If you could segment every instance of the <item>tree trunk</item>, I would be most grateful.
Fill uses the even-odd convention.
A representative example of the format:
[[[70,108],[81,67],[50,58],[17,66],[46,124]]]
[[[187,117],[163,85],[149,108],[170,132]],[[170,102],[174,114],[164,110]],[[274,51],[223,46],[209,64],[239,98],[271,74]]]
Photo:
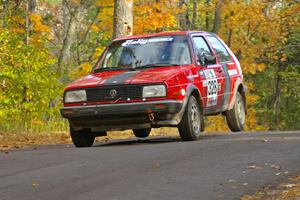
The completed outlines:
[[[208,28],[210,28],[209,23],[209,14],[208,9],[207,10],[206,8],[205,17],[205,30],[207,31],[211,30]],[[211,0],[206,0],[206,7],[208,8],[209,7],[210,1]]]
[[[189,0],[180,0],[179,3],[179,8],[184,11],[179,14],[179,25],[181,30],[188,30],[190,25],[189,14]]]
[[[276,129],[279,129],[280,118],[281,108],[281,98],[282,76],[279,74],[284,71],[287,66],[286,63],[277,63],[278,67],[276,73],[275,82],[274,95],[273,93],[274,99],[273,103],[274,115],[274,122]]]
[[[66,60],[70,57],[70,53],[71,47],[73,43],[75,35],[76,22],[80,15],[80,5],[79,5],[71,11],[68,7],[67,9],[68,5],[67,0],[63,0],[63,7],[62,5],[63,13],[63,29],[64,27],[63,33],[63,37],[62,46],[58,59],[58,66],[61,68],[64,63],[65,65]]]
[[[113,34],[113,38],[117,38],[122,36],[131,35],[132,35],[133,29],[133,0],[114,0],[114,21]]]
[[[228,31],[228,38],[227,43],[228,47],[231,47],[232,37],[232,35],[233,31],[231,27]]]
[[[194,31],[197,27],[196,28],[197,16],[197,0],[193,0],[193,13],[192,24],[192,28]]]
[[[30,22],[29,15],[35,12],[36,11],[36,7],[37,3],[36,0],[29,0],[27,3],[26,20],[25,18],[26,26],[26,41],[25,41],[27,45],[29,45],[30,33],[30,28],[31,24]]]
[[[279,70],[276,75],[276,79],[274,95],[274,102],[273,106],[275,119],[274,118],[274,123],[276,127],[277,130],[278,128],[279,121],[280,107],[280,97],[281,93],[280,86],[281,78],[279,74]]]
[[[9,0],[4,0],[2,1],[3,3],[3,22],[2,27],[5,28],[7,27],[7,22],[8,10]]]
[[[219,30],[221,25],[221,11],[223,3],[224,0],[218,0],[216,4],[215,11],[215,15],[213,28],[212,32],[217,33],[218,33]]]
[[[36,11],[37,1],[35,0],[29,0],[28,3],[28,8],[30,12],[35,12]]]

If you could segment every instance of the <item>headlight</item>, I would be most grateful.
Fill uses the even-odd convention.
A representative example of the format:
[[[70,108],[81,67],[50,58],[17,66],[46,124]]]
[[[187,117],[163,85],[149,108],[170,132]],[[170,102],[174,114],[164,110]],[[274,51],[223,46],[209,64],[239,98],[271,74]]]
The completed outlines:
[[[76,90],[74,91],[68,91],[66,92],[64,102],[66,103],[81,102],[86,101],[87,99],[86,95],[86,91],[84,90]]]
[[[143,96],[144,98],[149,97],[161,97],[166,96],[166,89],[164,85],[155,85],[151,86],[144,86],[143,89]]]

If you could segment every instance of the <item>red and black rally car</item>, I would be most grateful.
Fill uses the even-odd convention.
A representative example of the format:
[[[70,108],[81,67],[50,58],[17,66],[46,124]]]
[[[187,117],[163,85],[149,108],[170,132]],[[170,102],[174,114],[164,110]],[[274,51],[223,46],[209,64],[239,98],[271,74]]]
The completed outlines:
[[[185,141],[196,140],[204,129],[204,121],[203,116],[208,115],[225,114],[229,128],[233,131],[242,131],[245,123],[246,108],[245,93],[245,87],[243,83],[243,77],[239,61],[223,41],[216,34],[199,31],[187,31],[183,32],[167,32],[138,36],[132,36],[115,39],[108,46],[94,67],[90,75],[73,82],[64,91],[64,106],[61,110],[62,117],[69,119],[72,142],[78,147],[85,147],[92,146],[95,137],[106,135],[106,131],[132,129],[136,137],[148,137],[152,128],[165,127],[178,127],[181,138]]]

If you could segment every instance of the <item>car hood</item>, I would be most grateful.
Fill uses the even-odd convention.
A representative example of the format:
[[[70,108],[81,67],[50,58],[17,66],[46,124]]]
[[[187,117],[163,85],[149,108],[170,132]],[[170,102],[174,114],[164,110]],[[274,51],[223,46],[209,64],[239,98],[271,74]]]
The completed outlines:
[[[91,74],[87,76],[73,82],[66,88],[68,89],[81,88],[90,87],[110,85],[134,84],[157,83],[161,83],[173,77],[189,68],[189,66],[172,66],[168,67],[158,67],[138,70],[132,71],[125,70],[115,71],[108,71],[96,73]]]

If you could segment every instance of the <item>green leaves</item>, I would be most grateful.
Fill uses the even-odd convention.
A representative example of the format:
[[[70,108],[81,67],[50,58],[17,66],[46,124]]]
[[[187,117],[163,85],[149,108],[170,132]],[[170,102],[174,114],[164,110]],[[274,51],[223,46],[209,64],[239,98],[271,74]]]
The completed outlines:
[[[1,30],[0,39],[0,44],[6,44],[0,47],[0,60],[1,64],[0,79],[0,121],[5,123],[0,123],[0,129],[9,131],[26,129],[27,130],[33,130],[36,122],[42,123],[42,125],[46,124],[49,119],[59,117],[58,108],[60,104],[60,98],[62,91],[62,84],[58,83],[59,76],[53,68],[56,61],[43,42],[38,45],[26,45],[22,38],[19,34],[11,32],[7,30]]]

